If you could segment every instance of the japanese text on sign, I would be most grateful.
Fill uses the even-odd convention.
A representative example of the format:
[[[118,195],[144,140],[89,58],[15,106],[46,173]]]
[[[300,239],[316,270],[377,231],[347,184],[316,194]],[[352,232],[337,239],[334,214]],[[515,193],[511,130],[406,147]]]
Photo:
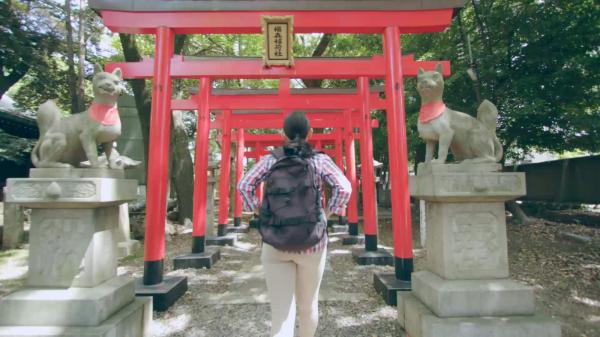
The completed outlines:
[[[263,17],[263,32],[265,41],[264,66],[271,66],[278,65],[293,66],[292,46],[293,47],[292,19],[291,15],[286,17]]]

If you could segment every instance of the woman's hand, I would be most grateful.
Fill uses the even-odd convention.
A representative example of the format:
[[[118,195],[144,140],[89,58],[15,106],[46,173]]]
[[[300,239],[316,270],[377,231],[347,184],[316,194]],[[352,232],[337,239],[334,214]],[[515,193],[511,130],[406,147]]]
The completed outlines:
[[[258,217],[260,213],[260,209],[259,208],[255,208],[253,211],[254,215],[257,217]]]

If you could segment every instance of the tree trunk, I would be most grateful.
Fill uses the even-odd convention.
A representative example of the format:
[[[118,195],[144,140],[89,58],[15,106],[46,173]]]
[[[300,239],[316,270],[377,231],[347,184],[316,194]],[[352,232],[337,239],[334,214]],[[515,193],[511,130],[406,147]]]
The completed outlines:
[[[191,154],[188,148],[189,140],[183,120],[183,113],[180,111],[173,111],[172,118],[171,141],[170,170],[170,174],[172,185],[172,190],[174,190],[177,196],[177,201],[179,213],[179,222],[184,225],[186,218],[191,220],[193,213],[193,179],[194,165],[192,161]]]
[[[85,70],[86,44],[85,39],[85,17],[84,2],[83,0],[79,0],[79,16],[78,39],[78,70],[77,89],[78,111],[85,111],[85,80],[84,82]]]
[[[72,114],[80,112],[79,109],[78,97],[77,82],[77,77],[75,69],[74,52],[73,30],[72,23],[72,11],[71,0],[65,0],[65,4],[64,8],[65,12],[65,21],[66,35],[67,55],[68,75],[69,89],[69,93],[71,97],[71,107],[70,109]]]
[[[317,46],[313,52],[312,57],[320,57],[324,54],[334,37],[334,34],[323,34]],[[322,85],[323,79],[302,79],[303,82],[307,88],[320,88]]]

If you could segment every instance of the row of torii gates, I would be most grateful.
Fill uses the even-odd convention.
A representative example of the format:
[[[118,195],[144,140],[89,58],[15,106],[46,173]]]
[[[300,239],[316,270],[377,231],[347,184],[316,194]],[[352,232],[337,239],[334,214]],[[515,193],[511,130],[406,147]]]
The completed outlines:
[[[211,128],[220,129],[222,145],[221,177],[219,187],[220,198],[217,239],[226,237],[229,202],[230,151],[232,142],[236,142],[238,157],[236,172],[241,173],[242,156],[258,158],[265,152],[264,146],[275,145],[272,136],[247,135],[245,130],[281,128],[286,113],[293,110],[306,110],[312,127],[333,129],[332,133],[313,136],[312,142],[318,147],[333,146],[332,154],[352,183],[353,191],[347,214],[351,237],[358,235],[358,224],[355,153],[355,138],[360,142],[365,248],[354,254],[368,262],[389,261],[389,254],[377,247],[377,220],[373,163],[371,110],[385,110],[388,136],[394,250],[393,258],[395,274],[375,276],[375,283],[383,286],[385,292],[409,289],[413,263],[413,254],[408,170],[403,78],[416,76],[420,67],[429,71],[441,62],[445,77],[450,74],[450,63],[445,61],[417,61],[411,56],[401,56],[400,34],[442,31],[450,24],[455,7],[463,6],[460,0],[385,1],[147,1],[116,2],[109,0],[90,0],[90,6],[100,12],[105,25],[114,32],[152,34],[156,36],[155,57],[138,62],[112,63],[107,65],[108,72],[119,66],[127,79],[141,78],[153,80],[148,170],[144,276],[137,290],[138,295],[154,296],[155,310],[165,310],[187,290],[187,280],[182,277],[164,277],[166,199],[167,195],[171,110],[196,110],[198,117],[195,162],[193,237],[192,253],[186,259],[214,259],[214,251],[206,247],[206,207],[209,133]],[[382,35],[384,54],[365,58],[299,58],[293,67],[264,67],[260,58],[189,58],[173,54],[175,34],[259,34],[262,15],[278,16],[293,15],[295,33],[345,33]],[[221,79],[279,79],[279,89],[271,92],[219,92],[213,89],[213,81]],[[358,87],[351,91],[320,89],[291,89],[290,79],[355,79]],[[199,92],[190,99],[172,99],[172,79],[199,79]],[[368,85],[370,79],[384,79],[385,100]],[[237,199],[235,217],[240,218],[241,208]],[[211,123],[210,113],[219,117]],[[245,153],[246,146],[255,148],[249,153]]]

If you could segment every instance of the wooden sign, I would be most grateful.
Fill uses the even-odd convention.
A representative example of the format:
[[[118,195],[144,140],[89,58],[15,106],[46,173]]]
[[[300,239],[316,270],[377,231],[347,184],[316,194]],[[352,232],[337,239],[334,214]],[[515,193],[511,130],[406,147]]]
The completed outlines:
[[[264,40],[263,63],[265,67],[276,66],[286,66],[290,67],[294,65],[293,50],[294,37],[293,32],[293,16],[283,16],[279,17],[267,16],[262,16],[262,29]]]

